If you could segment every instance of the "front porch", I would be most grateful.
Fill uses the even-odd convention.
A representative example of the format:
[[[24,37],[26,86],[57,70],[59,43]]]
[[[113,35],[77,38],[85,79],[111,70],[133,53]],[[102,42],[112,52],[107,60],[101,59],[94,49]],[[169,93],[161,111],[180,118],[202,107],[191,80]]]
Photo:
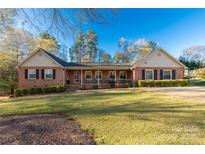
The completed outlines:
[[[66,81],[66,85],[74,85],[72,84],[83,86],[106,86],[112,83],[115,84],[119,84],[132,83],[133,81],[133,74],[132,70],[128,69],[122,70],[103,70],[97,69],[93,70],[89,69],[85,69],[71,70],[67,69],[66,72],[65,77]]]

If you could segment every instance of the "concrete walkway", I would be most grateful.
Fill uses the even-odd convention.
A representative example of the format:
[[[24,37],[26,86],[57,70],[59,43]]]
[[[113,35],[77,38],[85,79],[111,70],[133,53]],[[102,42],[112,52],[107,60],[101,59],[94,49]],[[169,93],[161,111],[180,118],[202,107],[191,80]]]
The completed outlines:
[[[169,94],[167,95],[177,96],[187,99],[197,100],[198,101],[205,102],[205,87],[154,87],[152,88],[145,88],[145,90],[159,92],[163,94]]]

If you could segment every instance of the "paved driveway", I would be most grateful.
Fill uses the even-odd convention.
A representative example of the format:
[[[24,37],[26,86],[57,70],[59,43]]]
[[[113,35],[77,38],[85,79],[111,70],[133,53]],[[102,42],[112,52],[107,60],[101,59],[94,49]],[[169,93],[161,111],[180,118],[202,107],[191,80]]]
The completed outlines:
[[[201,101],[205,102],[205,86],[203,87],[160,87],[146,88],[144,89],[151,91],[149,90],[159,92],[165,94],[171,95],[174,96],[178,96],[183,98],[190,99],[194,100]]]

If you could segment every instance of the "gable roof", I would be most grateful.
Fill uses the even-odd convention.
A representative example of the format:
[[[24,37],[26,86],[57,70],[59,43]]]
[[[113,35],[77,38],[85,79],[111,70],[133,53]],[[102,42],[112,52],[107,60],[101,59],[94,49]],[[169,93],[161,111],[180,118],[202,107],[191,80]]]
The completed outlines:
[[[34,55],[38,52],[42,51],[46,55],[52,60],[57,63],[57,64],[63,68],[68,67],[76,68],[81,67],[85,67],[89,68],[96,67],[111,67],[128,68],[133,68],[137,66],[137,62],[138,63],[143,60],[150,57],[157,52],[161,51],[162,52],[168,56],[170,58],[176,62],[181,66],[184,68],[188,68],[180,62],[163,49],[161,48],[141,58],[136,60],[135,62],[131,63],[117,63],[109,62],[111,63],[97,62],[83,62],[85,63],[69,62],[65,61],[51,53],[50,53],[45,50],[41,48],[38,48],[28,57],[17,66],[18,67],[24,63],[28,60]]]
[[[152,56],[157,52],[162,52],[174,61],[182,67],[186,69],[187,67],[174,57],[168,53],[168,52],[161,48],[159,49],[158,49],[153,52],[150,52],[152,53],[145,55],[147,56],[142,57],[134,62],[132,68],[137,66],[137,62],[138,64],[139,62],[148,58]]]
[[[54,54],[51,54],[43,49],[42,48],[38,48],[34,50],[31,55],[30,55],[20,63],[17,65],[17,68],[23,64],[30,59],[39,52],[43,52],[47,57],[53,61],[58,65],[61,67],[65,67],[62,65],[62,62],[63,60],[59,58],[58,57],[53,55]]]

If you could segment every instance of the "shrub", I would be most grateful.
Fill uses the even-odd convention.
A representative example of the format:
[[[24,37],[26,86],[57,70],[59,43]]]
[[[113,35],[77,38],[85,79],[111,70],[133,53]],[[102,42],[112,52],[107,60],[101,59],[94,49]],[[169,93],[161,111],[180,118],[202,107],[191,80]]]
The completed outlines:
[[[139,80],[138,82],[138,86],[141,87],[172,87],[185,86],[189,86],[190,84],[190,80],[184,79],[180,80]]]
[[[29,89],[21,89],[23,95],[28,95],[29,93]]]
[[[57,86],[56,92],[60,93],[65,91],[65,88],[63,86],[59,86],[58,88]]]
[[[188,76],[184,76],[183,79],[190,79],[190,77]]]
[[[43,92],[46,93],[50,93],[57,92],[56,88],[57,90],[57,87],[45,87],[44,89],[43,87]]]
[[[21,89],[16,89],[15,88],[14,93],[16,97],[23,96],[22,91]]]
[[[114,88],[115,86],[115,81],[113,80],[109,80],[108,83],[110,87],[110,88]]]
[[[98,89],[98,85],[94,85],[93,88],[94,89]]]
[[[44,93],[52,93],[57,92],[59,93],[65,91],[65,88],[61,86],[59,87],[52,87],[38,88],[40,87],[36,88],[29,88],[19,89],[15,89],[14,93],[16,97],[27,95],[39,94]]]

